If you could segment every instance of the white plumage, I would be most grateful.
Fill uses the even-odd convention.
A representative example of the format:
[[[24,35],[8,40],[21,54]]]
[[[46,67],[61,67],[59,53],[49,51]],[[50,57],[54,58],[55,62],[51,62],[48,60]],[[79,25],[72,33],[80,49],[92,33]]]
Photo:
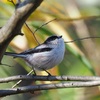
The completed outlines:
[[[65,46],[64,41],[62,37],[63,36],[52,36],[50,37],[43,43],[32,49],[30,49],[18,54],[14,53],[6,52],[5,55],[7,55],[17,57],[23,58],[32,68],[39,70],[46,70],[50,69],[55,66],[59,64],[63,60],[65,51]]]

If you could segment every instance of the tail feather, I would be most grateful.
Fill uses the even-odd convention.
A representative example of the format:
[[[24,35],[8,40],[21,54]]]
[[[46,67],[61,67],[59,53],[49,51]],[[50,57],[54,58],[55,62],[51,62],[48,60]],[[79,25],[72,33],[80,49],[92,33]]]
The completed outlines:
[[[24,55],[15,53],[7,52],[5,52],[5,55],[9,56],[13,56],[14,58],[19,57],[24,58],[22,57],[26,57]]]

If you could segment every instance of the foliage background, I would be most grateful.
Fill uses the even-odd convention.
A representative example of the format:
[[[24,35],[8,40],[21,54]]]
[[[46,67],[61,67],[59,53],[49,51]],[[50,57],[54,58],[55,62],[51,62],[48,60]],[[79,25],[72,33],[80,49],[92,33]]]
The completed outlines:
[[[80,38],[90,36],[100,36],[100,27],[99,29],[100,21],[99,19],[100,15],[100,1],[98,0],[45,0],[42,4],[28,19],[26,23],[28,24],[32,31],[33,31],[40,26],[48,21],[52,20],[52,19],[56,18],[58,19],[50,23],[38,30],[35,34],[37,39],[38,39],[39,43],[42,43],[48,36],[56,34],[57,35],[62,35],[65,41],[75,40],[73,39]],[[88,39],[90,40],[79,41],[72,43],[67,43],[66,46],[66,51],[64,59],[62,63],[49,71],[52,75],[81,75],[85,76],[96,75],[100,76],[100,66],[99,68],[100,62],[100,45],[100,39]],[[99,87],[92,87],[90,88],[77,88],[49,90],[35,92],[34,94],[30,93],[21,94],[17,95],[9,96],[2,98],[2,100],[41,100],[41,99],[48,100],[79,100],[99,100],[100,96],[100,94]],[[14,67],[9,67],[1,65],[0,68],[0,77],[4,77],[22,74],[26,74],[31,70],[22,59],[13,59],[12,57],[4,56],[2,62],[3,63],[10,65]],[[37,44],[32,34],[25,25],[24,25],[22,29],[24,36],[18,36],[15,38],[13,40],[10,44],[7,50],[7,51],[12,52],[16,52],[18,53],[28,49],[31,48],[35,47]],[[0,0],[0,26],[2,27],[7,21],[11,16],[15,9],[15,7],[11,3],[6,0]],[[33,84],[31,85],[37,84],[46,83],[48,82],[41,82],[39,81],[35,83],[30,81],[31,82],[27,82],[25,81],[20,84],[20,86],[28,85]],[[0,89],[11,87],[14,83],[12,82],[13,83],[0,84]],[[41,74],[42,75],[47,74],[43,72],[37,72],[37,74]]]

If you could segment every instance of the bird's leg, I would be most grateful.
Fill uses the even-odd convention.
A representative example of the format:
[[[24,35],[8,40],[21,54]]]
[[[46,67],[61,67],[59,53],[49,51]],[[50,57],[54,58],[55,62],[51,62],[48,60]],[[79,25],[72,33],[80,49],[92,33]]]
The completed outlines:
[[[48,76],[52,76],[47,70],[43,70],[47,73],[48,73]]]
[[[36,76],[36,72],[34,68],[33,67],[34,76]]]

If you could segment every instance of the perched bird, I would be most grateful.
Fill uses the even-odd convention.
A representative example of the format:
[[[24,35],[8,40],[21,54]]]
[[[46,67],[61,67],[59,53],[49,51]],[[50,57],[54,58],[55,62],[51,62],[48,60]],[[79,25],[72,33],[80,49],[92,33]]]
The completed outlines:
[[[20,53],[15,53],[5,52],[5,55],[12,56],[15,58],[18,57],[23,59],[31,66],[33,70],[38,70],[45,71],[50,75],[51,75],[50,73],[45,70],[47,70],[52,68],[60,63],[61,63],[62,59],[63,61],[65,50],[65,46],[64,41],[62,37],[63,36],[59,36],[53,35],[55,36],[51,36],[45,40],[45,42],[39,45],[34,48],[30,49]]]

